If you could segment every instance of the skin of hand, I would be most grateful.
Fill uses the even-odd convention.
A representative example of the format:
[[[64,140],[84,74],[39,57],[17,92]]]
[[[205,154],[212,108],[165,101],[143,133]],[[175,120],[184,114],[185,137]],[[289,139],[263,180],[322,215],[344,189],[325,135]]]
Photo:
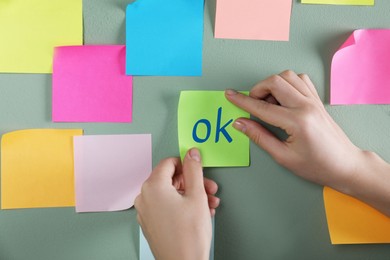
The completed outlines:
[[[209,258],[212,235],[211,217],[215,215],[215,210],[218,206],[220,201],[215,195],[218,188],[217,184],[213,181],[203,177],[203,173],[200,153],[197,149],[193,148],[187,152],[182,164],[179,158],[168,158],[162,161],[156,166],[148,179],[143,185],[140,193],[135,201],[135,207],[137,210],[137,218],[148,241],[155,258],[159,260],[163,259],[172,260],[178,259],[183,260],[192,259],[200,260]]]
[[[344,193],[355,197],[371,205],[390,217],[390,166],[378,156],[372,152],[364,151],[354,145],[327,112],[318,95],[315,87],[307,75],[303,74],[298,75],[292,71],[285,71],[280,74],[272,76],[260,82],[253,87],[248,97],[234,90],[226,90],[225,95],[229,101],[263,121],[284,130],[289,137],[285,140],[280,140],[260,124],[250,119],[242,118],[237,119],[233,124],[235,128],[244,133],[259,146],[269,153],[278,163],[303,178],[321,185],[325,185]]]

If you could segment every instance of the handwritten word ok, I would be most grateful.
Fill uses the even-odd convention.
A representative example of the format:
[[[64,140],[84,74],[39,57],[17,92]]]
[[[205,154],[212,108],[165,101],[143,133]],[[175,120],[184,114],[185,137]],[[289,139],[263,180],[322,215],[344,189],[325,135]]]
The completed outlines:
[[[198,143],[203,143],[207,141],[210,137],[211,133],[211,124],[209,120],[205,119],[199,119],[195,124],[192,131],[192,136],[194,141]],[[233,140],[229,134],[226,130],[226,127],[233,122],[233,119],[231,119],[221,127],[222,107],[220,107],[219,109],[218,107],[217,120],[215,139],[215,143],[218,143],[220,140],[220,136],[221,132],[222,134],[230,144]],[[205,137],[202,138],[198,136],[197,131],[199,125],[201,125],[201,124],[205,125],[207,131]]]

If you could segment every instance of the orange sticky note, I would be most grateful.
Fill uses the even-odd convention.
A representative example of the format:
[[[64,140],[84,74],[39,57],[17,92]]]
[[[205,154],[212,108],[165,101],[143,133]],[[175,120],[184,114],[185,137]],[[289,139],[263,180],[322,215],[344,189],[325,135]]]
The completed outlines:
[[[22,130],[9,133],[3,135],[1,145],[1,209],[26,208],[60,207],[75,206],[73,158],[73,136],[82,135],[83,131],[80,129],[75,130],[69,129],[65,130],[57,129],[34,129],[30,130]]]
[[[327,187],[325,187],[323,192],[326,213],[331,240],[332,244],[357,244],[380,243],[390,243],[390,218],[364,203],[354,198]]]
[[[243,0],[239,1],[235,0],[217,0],[215,30],[215,38],[237,39],[256,40],[264,40],[289,41],[290,21],[292,4],[292,0]]]

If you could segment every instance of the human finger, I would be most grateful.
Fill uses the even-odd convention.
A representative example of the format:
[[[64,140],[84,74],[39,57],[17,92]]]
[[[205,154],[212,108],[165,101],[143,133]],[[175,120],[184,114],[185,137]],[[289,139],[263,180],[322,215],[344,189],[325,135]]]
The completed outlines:
[[[268,95],[264,100],[269,103],[277,105],[281,105],[280,104],[272,95]]]
[[[310,96],[311,92],[308,87],[305,81],[302,80],[296,73],[291,70],[286,70],[279,74],[279,75],[293,87],[303,95],[306,96]]]
[[[312,95],[313,96],[319,100],[320,100],[320,98],[316,89],[310,78],[307,74],[299,74],[298,76],[305,82],[308,88]]]
[[[258,123],[252,120],[245,118],[239,118],[233,123],[233,127],[242,132],[246,135],[255,143],[262,148],[272,156],[276,161],[280,163],[288,154],[288,148],[285,144],[269,131],[262,126]]]
[[[250,92],[249,96],[255,99],[261,99],[261,100],[265,99],[268,95],[272,95],[282,106],[290,108],[291,107],[295,107],[299,105],[303,100],[303,95],[288,82],[283,78],[279,75],[274,75],[262,81],[261,81],[254,86]]]
[[[184,183],[184,178],[182,173],[178,174],[176,174],[173,176],[172,183],[175,188],[179,193],[184,194],[184,188],[185,190]],[[205,177],[204,178],[204,186],[206,193],[211,195],[215,195],[218,190],[218,186],[216,182],[212,180]]]
[[[186,195],[190,195],[206,194],[204,184],[203,172],[201,160],[201,156],[199,150],[195,148],[191,148],[187,153],[184,158],[183,163],[183,172],[185,192]]]
[[[220,199],[217,197],[213,195],[208,195],[208,202],[209,208],[216,208],[218,207],[220,203]]]
[[[176,190],[184,190],[184,180],[183,176],[182,171],[180,172],[176,172],[172,179],[172,184]]]
[[[163,179],[172,183],[172,179],[175,174],[177,170],[181,168],[181,163],[180,159],[175,157],[170,157],[172,158],[167,158],[162,160],[155,168],[152,172],[148,180],[146,181],[154,181]]]
[[[216,182],[210,179],[206,178],[204,178],[204,186],[207,194],[214,195],[216,194],[218,190],[218,186]]]
[[[287,121],[288,123],[291,119],[288,112],[284,107],[269,103],[263,100],[259,100],[249,96],[247,96],[234,90],[229,89],[225,91],[225,95],[227,99],[235,105],[262,120],[270,124],[281,128],[285,128]]]

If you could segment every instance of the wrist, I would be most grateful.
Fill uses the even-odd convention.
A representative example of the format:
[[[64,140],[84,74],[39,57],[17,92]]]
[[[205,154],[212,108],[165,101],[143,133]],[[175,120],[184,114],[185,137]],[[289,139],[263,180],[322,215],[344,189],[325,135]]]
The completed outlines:
[[[210,251],[205,251],[201,252],[197,251],[194,251],[194,248],[187,248],[189,249],[183,248],[178,248],[175,250],[170,251],[172,252],[164,252],[161,254],[156,254],[155,256],[156,260],[209,260]]]
[[[176,251],[174,258],[170,258],[168,259],[187,260],[209,260],[210,250],[204,250],[202,249],[198,251],[199,250],[194,250],[194,248],[188,248],[188,250],[185,250],[183,247],[183,251],[180,253]]]
[[[178,239],[176,243],[170,243],[169,242],[169,246],[160,247],[161,251],[155,255],[156,260],[209,260],[211,244],[211,235],[210,233],[210,239],[207,239],[209,236],[204,236],[193,230],[185,230],[181,229],[183,236],[175,238],[170,239]],[[171,247],[175,244],[173,248]]]
[[[360,151],[360,154],[355,171],[352,175],[352,179],[350,180],[350,184],[346,193],[350,195],[355,197],[359,197],[366,196],[366,192],[367,193],[376,186],[382,181],[382,177],[388,169],[389,165],[381,159],[378,155],[373,152],[369,151]]]
[[[388,206],[390,202],[390,165],[379,156],[373,152],[360,150],[359,155],[356,160],[356,166],[350,176],[348,181],[347,179],[344,186],[337,190],[354,197],[368,204],[381,211],[390,217],[390,207]]]

